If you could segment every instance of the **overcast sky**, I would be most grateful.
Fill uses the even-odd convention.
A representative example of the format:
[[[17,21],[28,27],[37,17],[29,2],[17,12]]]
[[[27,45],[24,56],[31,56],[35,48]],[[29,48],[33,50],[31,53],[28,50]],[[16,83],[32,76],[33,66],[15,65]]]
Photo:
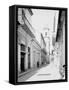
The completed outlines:
[[[55,22],[55,29],[57,29],[56,26],[57,28],[58,16],[59,11],[53,10],[48,10],[44,9],[46,10],[42,9],[32,9],[33,13],[32,20],[32,24],[35,29],[36,33],[36,39],[37,37],[39,42],[40,37],[39,36],[39,32],[43,32],[45,30],[43,29],[49,28],[51,32],[52,31],[53,31],[54,17],[55,16],[56,17]]]

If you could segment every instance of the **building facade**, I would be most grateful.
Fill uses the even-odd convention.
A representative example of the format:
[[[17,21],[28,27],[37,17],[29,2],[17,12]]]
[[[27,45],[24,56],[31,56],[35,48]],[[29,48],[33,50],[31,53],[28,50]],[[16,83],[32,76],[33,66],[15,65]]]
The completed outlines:
[[[46,49],[46,45],[43,35],[41,33],[41,64],[46,64],[46,53],[47,55]]]
[[[36,39],[32,39],[32,45],[31,43],[32,47],[31,52],[32,56],[31,54],[32,58],[32,69],[34,67],[35,68],[40,66],[41,64],[41,47],[37,40]]]
[[[32,9],[19,8],[18,11],[18,76],[22,75],[20,74],[23,73],[29,70],[30,69],[37,67],[39,67],[39,66],[41,62],[41,48],[38,42],[36,41],[34,33],[35,33],[35,31],[32,26],[31,23],[31,17],[33,14],[31,10]]]
[[[60,14],[59,17],[60,15],[58,25],[58,29],[57,34],[56,41],[58,45],[58,49],[59,61],[59,70],[61,74],[65,74],[63,72],[66,70],[63,70],[65,65],[65,11],[62,11],[58,14]]]

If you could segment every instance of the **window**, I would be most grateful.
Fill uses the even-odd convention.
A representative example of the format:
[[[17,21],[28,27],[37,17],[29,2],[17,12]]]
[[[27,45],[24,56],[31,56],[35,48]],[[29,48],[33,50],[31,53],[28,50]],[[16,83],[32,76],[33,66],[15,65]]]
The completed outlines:
[[[25,45],[21,44],[21,51],[25,51]]]

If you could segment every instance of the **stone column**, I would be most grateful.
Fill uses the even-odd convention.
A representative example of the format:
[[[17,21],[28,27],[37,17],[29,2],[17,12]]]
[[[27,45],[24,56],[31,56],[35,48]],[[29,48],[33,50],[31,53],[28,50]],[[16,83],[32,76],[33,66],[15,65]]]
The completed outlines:
[[[26,32],[25,43],[26,48],[25,52],[26,50],[25,57],[25,65],[24,63],[25,67],[25,70],[29,69],[28,68],[28,39],[27,34]]]
[[[18,73],[21,72],[20,66],[21,64],[21,60],[20,49],[20,44],[18,44]]]
[[[33,41],[31,39],[31,45],[30,56],[30,60],[31,58],[30,63],[32,69],[33,66],[33,46],[32,45]]]
[[[28,47],[26,45],[26,49],[25,60],[25,65],[24,63],[25,66],[25,70],[29,69],[28,68]]]
[[[40,66],[41,64],[41,49],[40,51]]]

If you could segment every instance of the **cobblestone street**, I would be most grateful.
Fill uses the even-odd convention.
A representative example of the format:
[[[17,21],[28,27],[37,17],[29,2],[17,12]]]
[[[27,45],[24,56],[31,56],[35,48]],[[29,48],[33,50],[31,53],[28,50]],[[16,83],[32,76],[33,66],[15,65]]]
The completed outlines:
[[[61,76],[57,67],[55,63],[54,64],[54,59],[50,64],[46,65],[41,68],[33,70],[32,71],[27,73],[27,74],[20,77],[19,79],[20,83],[22,81],[35,81],[48,80],[57,80],[62,79],[62,76]]]
[[[44,67],[39,70],[38,71],[37,73],[30,78],[25,81],[35,81],[48,80],[57,80],[62,78],[57,68],[52,61],[51,64],[47,65],[49,66]]]

